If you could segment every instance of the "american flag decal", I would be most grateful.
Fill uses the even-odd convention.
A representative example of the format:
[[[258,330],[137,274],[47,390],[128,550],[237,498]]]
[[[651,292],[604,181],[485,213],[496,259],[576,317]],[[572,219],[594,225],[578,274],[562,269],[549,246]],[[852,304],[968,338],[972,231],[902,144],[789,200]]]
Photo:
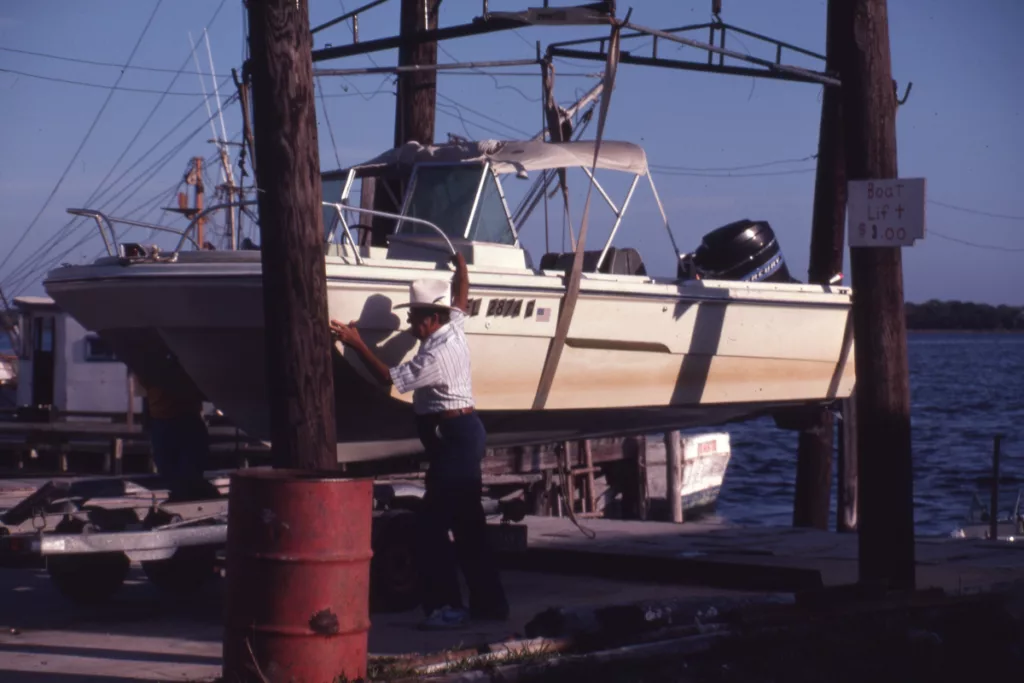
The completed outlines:
[[[545,322],[549,321],[551,312],[551,308],[539,307],[536,310],[536,320],[539,322]]]

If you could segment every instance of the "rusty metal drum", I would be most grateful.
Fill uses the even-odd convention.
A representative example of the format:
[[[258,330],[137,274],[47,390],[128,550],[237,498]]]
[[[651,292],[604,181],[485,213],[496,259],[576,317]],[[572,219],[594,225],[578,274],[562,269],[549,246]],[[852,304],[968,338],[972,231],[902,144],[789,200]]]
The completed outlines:
[[[343,676],[352,681],[366,674],[371,546],[372,480],[342,478],[338,473],[270,469],[239,471],[231,475],[226,566],[226,594],[223,663],[224,682],[251,681],[310,683],[332,683]]]

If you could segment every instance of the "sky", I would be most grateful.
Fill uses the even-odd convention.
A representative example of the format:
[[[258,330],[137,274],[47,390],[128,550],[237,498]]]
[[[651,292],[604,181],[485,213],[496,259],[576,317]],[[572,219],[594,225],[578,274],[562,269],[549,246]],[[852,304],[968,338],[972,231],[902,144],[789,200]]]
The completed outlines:
[[[205,156],[211,185],[220,181],[206,105],[210,105],[221,136],[203,32],[207,28],[221,101],[234,93],[229,71],[244,61],[245,9],[241,0],[105,0],[89,3],[38,1],[0,4],[0,233],[0,286],[8,296],[40,293],[45,269],[67,262],[89,262],[104,250],[95,224],[68,216],[66,208],[86,206],[147,221],[181,225],[181,220],[159,209],[171,205],[192,156]],[[1024,306],[1024,89],[1019,73],[1024,47],[1016,34],[1024,24],[1024,3],[1014,0],[986,0],[982,5],[955,0],[891,0],[889,7],[893,75],[902,92],[910,81],[914,87],[896,119],[900,177],[927,179],[927,238],[903,250],[906,300],[949,299]],[[604,136],[644,146],[676,240],[685,252],[697,248],[704,233],[743,217],[771,223],[794,276],[806,279],[822,86],[744,77],[621,65]],[[444,141],[448,133],[479,139],[515,139],[535,135],[541,128],[539,69],[526,66],[439,77],[436,141]],[[393,135],[394,87],[392,78],[379,75],[319,78],[323,96],[317,104],[321,168],[328,170],[370,158],[390,147]],[[823,54],[826,11],[824,0],[724,0],[723,21]],[[608,35],[608,28],[536,27],[443,42],[439,62],[533,58],[536,44]],[[640,188],[634,198],[614,244],[636,246],[655,275],[674,273],[674,255],[648,188]],[[659,29],[709,21],[710,0],[619,1],[619,16],[632,6],[632,22]],[[602,63],[556,60],[556,97],[566,105],[594,84]],[[391,35],[397,30],[399,0],[392,0],[360,16],[360,40]],[[478,0],[446,0],[441,7],[441,25],[467,23],[482,10]],[[317,25],[359,5],[363,0],[312,0],[310,24]],[[356,68],[397,63],[395,50],[316,64],[324,68]],[[521,232],[536,262],[546,248],[543,219],[538,211]],[[612,223],[606,204],[594,194],[590,238],[603,243]],[[314,35],[314,47],[351,42],[351,24],[342,23]],[[240,139],[240,105],[230,101],[221,110],[229,139]],[[726,47],[770,59],[775,51],[748,36]],[[661,43],[659,56],[704,59],[705,52]],[[585,196],[585,178],[570,177],[577,225]],[[515,10],[542,3],[538,0],[490,0],[491,11]],[[173,239],[134,229],[127,238],[173,246]],[[510,177],[505,183],[512,203],[530,184]],[[787,63],[821,69],[820,61],[788,53]],[[626,193],[622,178],[604,185],[618,203]],[[558,250],[562,223],[552,217],[550,250]],[[643,39],[623,43],[639,54],[651,54]],[[193,61],[189,35],[199,48]]]

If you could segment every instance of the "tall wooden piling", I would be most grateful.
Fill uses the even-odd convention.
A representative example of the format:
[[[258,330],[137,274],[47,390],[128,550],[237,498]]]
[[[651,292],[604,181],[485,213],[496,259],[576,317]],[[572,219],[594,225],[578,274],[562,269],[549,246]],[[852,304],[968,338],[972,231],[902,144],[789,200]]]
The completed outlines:
[[[817,284],[827,284],[842,271],[844,251],[844,223],[846,203],[846,182],[841,89],[833,86],[823,86],[809,265],[809,282]],[[817,411],[799,434],[796,484],[793,526],[827,529],[830,509],[835,426],[831,410],[823,409]],[[833,73],[839,72],[841,40],[839,33],[851,19],[848,3],[830,2],[827,10],[826,49],[826,71]]]
[[[859,573],[861,582],[880,583],[899,590],[915,588],[915,557],[909,385],[901,253],[900,247],[851,247],[851,270],[853,275],[859,486]],[[897,103],[892,77],[886,0],[830,0],[830,10],[847,4],[853,18],[842,27],[842,65],[843,115],[847,176],[849,180],[889,179],[898,177],[895,120]]]
[[[666,459],[666,494],[668,501],[668,506],[671,522],[682,523],[684,519],[682,501],[683,465],[683,456],[680,431],[667,431],[664,436]]]
[[[858,527],[858,482],[856,426],[856,395],[843,401],[841,411],[841,427],[838,440],[839,446],[839,456],[837,460],[837,510],[836,531],[843,533],[856,531]]]
[[[398,84],[395,111],[394,146],[398,147],[412,140],[424,145],[433,144],[435,133],[437,71],[433,69],[400,72],[397,77]],[[440,0],[401,0],[400,15],[400,34],[403,38],[422,31],[437,29]],[[437,64],[437,42],[412,43],[404,40],[399,49],[398,66],[431,66]],[[400,200],[402,189],[396,182],[387,183],[390,194],[385,187],[386,180],[381,179],[375,187],[374,208],[379,211],[395,212],[398,208],[394,200]],[[395,227],[392,219],[374,216],[372,244],[386,247],[386,235]]]
[[[248,0],[254,135],[260,155],[258,206],[260,217],[267,383],[270,404],[271,434],[274,466],[307,469],[333,469],[337,468],[333,378],[323,245],[320,170],[311,55],[312,44],[307,0]]]

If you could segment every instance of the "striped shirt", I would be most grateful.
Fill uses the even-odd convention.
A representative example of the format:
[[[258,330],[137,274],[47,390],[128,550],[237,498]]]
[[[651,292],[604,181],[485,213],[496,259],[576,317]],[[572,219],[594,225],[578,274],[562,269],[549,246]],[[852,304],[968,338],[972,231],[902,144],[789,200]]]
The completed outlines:
[[[416,355],[409,361],[391,369],[390,374],[395,387],[402,394],[413,391],[413,407],[416,414],[423,415],[474,406],[471,378],[471,366],[469,348],[464,332],[465,314],[460,310],[452,308],[450,312],[450,322],[442,326],[422,342]]]

